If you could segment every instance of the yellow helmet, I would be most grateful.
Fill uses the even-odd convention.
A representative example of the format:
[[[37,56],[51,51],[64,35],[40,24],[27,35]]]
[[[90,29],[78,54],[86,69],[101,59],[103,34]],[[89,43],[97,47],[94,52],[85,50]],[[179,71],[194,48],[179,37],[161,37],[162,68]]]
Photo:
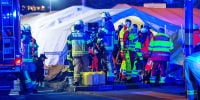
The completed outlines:
[[[101,15],[102,18],[110,18],[111,17],[109,12],[102,12]]]

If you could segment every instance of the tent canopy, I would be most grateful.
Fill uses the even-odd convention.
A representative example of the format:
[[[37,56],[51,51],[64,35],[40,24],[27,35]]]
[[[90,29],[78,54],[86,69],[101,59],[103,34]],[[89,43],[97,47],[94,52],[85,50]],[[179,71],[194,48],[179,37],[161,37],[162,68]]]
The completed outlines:
[[[180,30],[180,24],[184,24],[184,9],[180,8],[165,8],[161,9],[155,8],[148,8],[132,6],[125,4],[120,4],[118,5],[117,5],[111,9],[95,9],[87,7],[79,6],[75,6],[67,8],[63,10],[50,13],[37,13],[33,14],[25,15],[22,17],[21,22],[23,24],[30,24],[30,25],[32,29],[32,35],[36,40],[39,46],[38,51],[39,55],[41,53],[46,53],[48,58],[45,62],[47,66],[48,65],[63,64],[61,63],[65,60],[67,53],[67,47],[66,45],[67,37],[70,33],[70,28],[73,24],[76,21],[81,19],[82,20],[86,23],[93,22],[97,22],[101,25],[102,21],[101,23],[100,13],[103,12],[110,12],[111,16],[112,16],[112,20],[115,26],[116,30],[118,25],[124,22],[124,20],[128,18],[132,20],[134,24],[136,24],[140,27],[143,23],[148,23],[153,30],[157,31],[160,27],[165,27],[165,25],[167,29],[167,33],[172,36],[179,28]],[[199,24],[200,26],[200,16],[200,12],[198,9],[194,9],[194,22]]]

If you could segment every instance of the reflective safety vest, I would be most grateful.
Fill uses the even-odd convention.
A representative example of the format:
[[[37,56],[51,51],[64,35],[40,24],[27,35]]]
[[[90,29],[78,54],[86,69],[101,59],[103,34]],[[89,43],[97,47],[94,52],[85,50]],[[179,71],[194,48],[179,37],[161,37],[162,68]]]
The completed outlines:
[[[141,44],[138,40],[138,37],[137,39],[133,33],[131,33],[128,38],[129,38],[129,42],[128,49],[132,51],[136,52],[136,53],[140,60],[143,60],[141,49]]]
[[[193,34],[193,39],[194,43],[193,41],[193,47],[197,46],[195,45],[200,45],[200,30],[196,31],[194,31]]]
[[[118,42],[117,43],[117,39],[114,26],[112,22],[110,21],[108,21],[104,23],[102,30],[104,36],[103,39],[103,43],[105,50],[105,52],[112,52],[114,48],[115,44],[116,46]]]
[[[121,30],[119,34],[120,43],[121,47],[121,52],[123,52],[123,50],[128,50],[129,41],[127,41],[128,39],[129,32],[130,28],[127,28],[125,25]]]
[[[89,34],[87,34],[84,32],[80,32],[76,31],[78,32],[73,32],[70,34],[68,39],[67,42],[69,45],[72,45],[72,57],[77,56],[82,56],[86,54],[89,54],[88,45],[92,43],[93,41],[93,39],[90,39],[90,38]]]
[[[167,35],[163,33],[159,33],[157,34],[152,38],[150,42],[149,49],[152,53],[151,58],[153,61],[169,61],[170,59],[170,49],[171,51],[174,47],[173,48],[173,43],[168,35]]]
[[[72,48],[71,41],[70,40],[71,36],[68,36],[67,39],[67,44],[68,50],[67,59],[68,61],[72,61]]]
[[[37,55],[37,51],[38,45],[37,45],[35,40],[32,38],[33,39],[29,38],[31,39],[28,43],[26,39],[26,42],[23,42],[22,47],[23,45],[22,50],[23,53],[22,54],[22,61],[25,62],[33,62],[33,56],[36,55]]]

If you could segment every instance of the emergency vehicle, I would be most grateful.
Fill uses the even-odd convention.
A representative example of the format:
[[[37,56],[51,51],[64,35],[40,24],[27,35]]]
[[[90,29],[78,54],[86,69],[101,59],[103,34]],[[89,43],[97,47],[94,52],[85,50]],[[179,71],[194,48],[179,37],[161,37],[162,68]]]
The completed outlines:
[[[20,24],[20,17],[19,13],[20,9],[19,4],[19,0],[0,0],[0,94],[9,94],[10,90],[14,88],[14,80],[16,80],[19,74],[21,66],[22,59],[21,58],[21,43]]]

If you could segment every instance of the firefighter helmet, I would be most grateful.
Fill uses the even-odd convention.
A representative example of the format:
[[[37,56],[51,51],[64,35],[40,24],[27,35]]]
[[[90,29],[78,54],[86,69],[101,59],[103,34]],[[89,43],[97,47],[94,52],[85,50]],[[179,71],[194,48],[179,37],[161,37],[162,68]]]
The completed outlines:
[[[109,12],[102,12],[101,15],[102,18],[110,18],[111,17]]]
[[[79,25],[83,26],[84,24],[82,20],[79,20],[75,22],[75,25]]]
[[[28,24],[24,24],[24,31],[26,32],[30,32],[31,30],[31,26]]]
[[[72,33],[73,32],[75,31],[75,27],[74,26],[76,25],[72,25],[70,29]]]
[[[25,28],[23,24],[20,25],[20,30],[23,31],[25,31]]]
[[[198,24],[193,24],[193,28],[194,30],[198,30],[199,28]]]

